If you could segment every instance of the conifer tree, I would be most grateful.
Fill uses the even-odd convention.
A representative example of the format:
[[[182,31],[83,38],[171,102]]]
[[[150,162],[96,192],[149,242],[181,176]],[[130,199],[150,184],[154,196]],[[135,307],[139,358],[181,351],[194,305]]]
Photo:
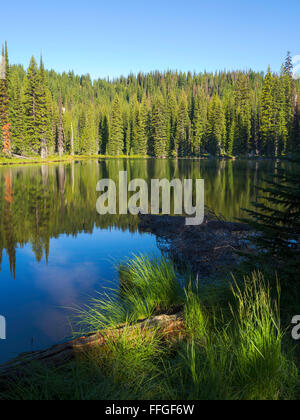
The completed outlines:
[[[247,153],[249,150],[251,134],[251,117],[250,96],[250,92],[249,77],[245,74],[240,73],[239,72],[235,89],[235,127],[236,127],[235,131],[234,154],[243,153]]]
[[[92,105],[91,104],[86,114],[86,118],[85,125],[82,136],[82,153],[88,155],[94,155],[98,154],[99,146],[98,142],[97,129],[94,110]]]
[[[33,56],[30,63],[24,82],[23,105],[24,127],[24,149],[30,154],[34,153],[35,154],[39,153],[40,149],[40,134],[38,124],[38,97],[39,85],[38,69],[37,64]]]
[[[190,148],[190,143],[189,121],[188,108],[187,99],[184,91],[182,91],[181,97],[178,109],[177,122],[176,128],[175,143],[175,150],[177,155],[182,157],[188,155]]]
[[[261,128],[260,128],[262,139],[262,144],[263,152],[269,155],[273,155],[275,150],[274,147],[274,109],[275,107],[273,95],[273,83],[274,83],[270,68],[269,68],[265,78],[262,91],[261,108]]]
[[[226,136],[226,129],[225,116],[223,106],[221,101],[218,95],[214,95],[209,105],[208,112],[208,138],[209,144],[207,148],[210,153],[220,155],[224,154],[224,147]]]
[[[148,141],[148,110],[146,97],[143,97],[141,104],[136,106],[135,113],[135,120],[133,138],[133,153],[138,155],[145,156],[147,155]]]
[[[267,186],[259,189],[261,196],[259,202],[253,203],[254,209],[246,210],[250,218],[245,220],[258,234],[250,237],[251,241],[254,242],[257,248],[258,254],[254,256],[256,263],[261,263],[264,267],[267,261],[272,261],[272,265],[282,273],[286,274],[289,282],[292,278],[299,281],[300,267],[300,250],[299,246],[300,230],[300,154],[289,160],[291,167],[277,169],[274,179],[267,180]]]
[[[169,149],[168,144],[167,132],[166,109],[165,105],[164,100],[160,93],[153,101],[151,122],[152,130],[153,153],[155,157],[166,157]]]
[[[168,130],[167,135],[169,139],[169,155],[171,156],[174,154],[175,150],[176,125],[177,121],[177,103],[176,96],[173,90],[170,93],[168,100]]]
[[[117,156],[123,154],[124,144],[124,137],[123,122],[122,117],[120,100],[118,95],[116,94],[113,102],[112,109],[111,122],[110,135],[110,139],[108,147],[108,154],[112,156]]]
[[[195,99],[193,117],[193,124],[192,147],[192,152],[194,156],[199,156],[203,148],[203,141],[206,134],[207,126],[207,103],[205,99],[205,95],[202,89],[197,92]]]
[[[21,93],[21,85],[16,73],[11,75],[11,85],[14,87],[11,89],[10,102],[9,115],[11,123],[11,128],[12,148],[13,152],[17,154],[23,154],[25,151],[23,141],[23,115]]]
[[[107,151],[110,136],[109,117],[107,113],[105,112],[100,120],[99,128],[100,146],[100,154],[105,155]]]
[[[47,158],[51,141],[51,126],[49,110],[49,98],[46,83],[46,77],[43,62],[41,57],[40,66],[37,74],[36,103],[36,123],[38,131],[38,135],[40,143],[40,153],[42,158]]]

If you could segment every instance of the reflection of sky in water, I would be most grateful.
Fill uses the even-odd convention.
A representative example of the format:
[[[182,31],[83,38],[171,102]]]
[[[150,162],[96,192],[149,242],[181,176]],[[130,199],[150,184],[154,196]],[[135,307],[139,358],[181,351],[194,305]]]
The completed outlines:
[[[34,350],[50,346],[67,337],[70,333],[68,317],[72,312],[68,308],[88,302],[89,298],[106,286],[111,287],[113,279],[117,284],[117,276],[113,265],[121,259],[137,252],[157,252],[155,237],[145,234],[123,232],[116,229],[103,230],[95,229],[92,235],[88,234],[80,234],[75,237],[62,235],[57,239],[51,239],[49,260],[47,266],[45,258],[38,264],[29,244],[22,248],[17,249],[16,279],[11,278],[8,260],[4,250],[0,278],[0,314],[6,316],[7,326],[7,341],[0,340],[0,363],[14,357],[21,352]]]

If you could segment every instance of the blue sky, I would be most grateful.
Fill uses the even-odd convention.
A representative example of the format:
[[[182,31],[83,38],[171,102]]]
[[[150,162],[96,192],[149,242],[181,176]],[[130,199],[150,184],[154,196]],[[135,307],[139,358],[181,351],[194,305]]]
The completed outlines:
[[[125,1],[113,0],[63,0],[59,1],[15,0],[11,2],[3,2],[1,10],[0,43],[7,38],[11,62],[28,65],[31,55],[38,57],[42,51],[46,67],[60,72],[72,70],[80,74],[90,73],[93,78],[100,77],[127,75],[131,72],[158,70],[208,71],[252,68],[263,72],[270,64],[274,71],[278,71],[288,49],[295,55],[300,54],[300,35],[299,28],[300,6],[299,0],[291,0],[287,3],[280,0],[230,0],[224,1],[180,0],[129,0]]]

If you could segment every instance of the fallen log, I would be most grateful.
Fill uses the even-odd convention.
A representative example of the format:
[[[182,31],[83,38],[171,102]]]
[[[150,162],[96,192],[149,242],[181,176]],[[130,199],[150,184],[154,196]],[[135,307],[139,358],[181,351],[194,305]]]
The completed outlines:
[[[11,156],[18,159],[22,159],[31,160],[31,158],[29,157],[24,156],[15,154],[11,154]]]
[[[184,325],[182,312],[175,315],[161,315],[150,319],[142,320],[130,326],[123,324],[114,328],[106,330],[78,338],[72,341],[54,346],[49,349],[21,354],[20,356],[0,366],[0,379],[1,381],[18,376],[22,376],[29,365],[33,363],[40,363],[47,367],[59,367],[74,359],[77,355],[85,353],[96,347],[105,346],[107,339],[113,339],[119,337],[124,333],[128,334],[134,339],[138,333],[152,331],[161,335],[165,340],[176,341],[183,335]]]

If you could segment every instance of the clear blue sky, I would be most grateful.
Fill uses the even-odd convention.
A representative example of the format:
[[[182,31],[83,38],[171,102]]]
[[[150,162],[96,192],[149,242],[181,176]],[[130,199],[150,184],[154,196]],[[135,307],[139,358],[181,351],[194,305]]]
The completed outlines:
[[[72,70],[80,74],[90,73],[92,77],[114,77],[132,72],[170,69],[175,70],[208,71],[252,68],[256,70],[266,70],[269,63],[274,71],[278,71],[288,49],[295,55],[300,54],[300,0],[264,0],[140,0],[60,0],[15,0],[2,2],[1,9],[0,43],[7,38],[11,62],[28,65],[31,55],[35,55],[37,59],[42,51],[46,68],[52,68],[59,72]]]

